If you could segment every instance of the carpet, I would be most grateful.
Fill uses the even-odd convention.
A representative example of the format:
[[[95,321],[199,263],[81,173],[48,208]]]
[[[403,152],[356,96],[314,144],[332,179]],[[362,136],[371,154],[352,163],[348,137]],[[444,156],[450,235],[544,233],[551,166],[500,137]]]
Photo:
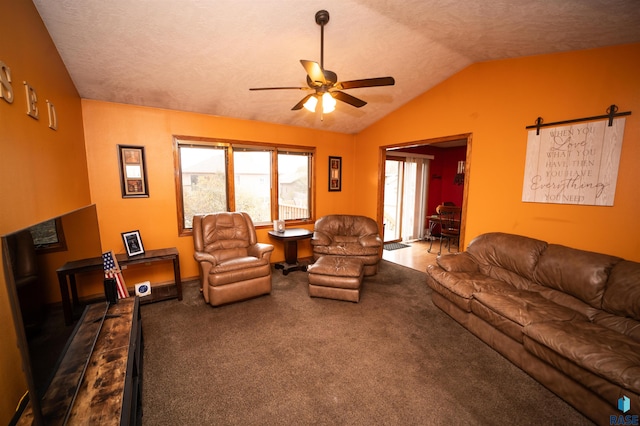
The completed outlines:
[[[409,245],[401,243],[388,243],[383,245],[384,249],[390,251],[405,248],[410,247]]]
[[[205,305],[196,283],[184,283],[183,301],[171,300],[141,306],[144,346],[143,397],[143,425],[414,425],[437,424],[591,424],[583,416],[474,336],[432,304],[425,273],[382,260],[377,276],[364,278],[360,303],[308,297],[306,272],[293,272],[285,276],[274,269],[272,294],[216,308]]]

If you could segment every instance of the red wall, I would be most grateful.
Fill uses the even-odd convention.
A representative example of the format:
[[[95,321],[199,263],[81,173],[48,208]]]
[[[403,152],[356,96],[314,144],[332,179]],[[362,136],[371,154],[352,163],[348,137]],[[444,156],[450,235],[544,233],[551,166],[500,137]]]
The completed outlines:
[[[427,216],[435,214],[437,206],[445,202],[453,202],[457,206],[462,206],[463,200],[463,193],[464,185],[454,185],[454,178],[457,171],[458,161],[464,161],[466,158],[466,146],[447,148],[442,148],[432,145],[424,145],[400,150],[398,151],[415,153],[425,155],[431,155],[434,157],[430,164],[428,183]]]
[[[466,156],[466,147],[459,147],[443,149],[435,148],[434,154],[434,159],[431,164],[427,210],[427,214],[435,214],[435,210],[437,206],[445,202],[452,202],[457,206],[462,206],[464,185],[454,185],[454,178],[456,174],[458,166],[458,161],[464,161]],[[442,177],[439,179],[433,179],[436,175]]]

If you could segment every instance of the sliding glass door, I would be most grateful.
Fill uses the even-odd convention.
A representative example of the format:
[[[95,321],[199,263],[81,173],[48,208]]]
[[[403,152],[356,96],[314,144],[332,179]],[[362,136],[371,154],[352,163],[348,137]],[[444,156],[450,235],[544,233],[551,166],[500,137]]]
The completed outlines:
[[[388,156],[385,163],[384,218],[384,242],[407,241],[423,238],[425,210],[427,195],[427,180],[429,160],[424,158],[410,157],[394,157]]]

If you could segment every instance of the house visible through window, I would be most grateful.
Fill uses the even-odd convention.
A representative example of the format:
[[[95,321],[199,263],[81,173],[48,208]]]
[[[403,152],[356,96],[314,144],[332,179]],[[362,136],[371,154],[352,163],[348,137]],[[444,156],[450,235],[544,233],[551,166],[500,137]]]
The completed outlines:
[[[272,153],[268,151],[257,151],[245,148],[241,150],[235,149],[233,157],[234,171],[235,210],[247,212],[255,223],[266,223],[271,222],[271,161]]]
[[[307,147],[275,146],[231,141],[192,139],[179,137],[175,139],[177,199],[180,234],[185,235],[191,231],[193,215],[225,211],[243,211],[248,213],[256,225],[270,225],[275,218],[290,221],[312,221],[314,216],[312,209],[313,180],[311,175],[313,168],[314,150]]]

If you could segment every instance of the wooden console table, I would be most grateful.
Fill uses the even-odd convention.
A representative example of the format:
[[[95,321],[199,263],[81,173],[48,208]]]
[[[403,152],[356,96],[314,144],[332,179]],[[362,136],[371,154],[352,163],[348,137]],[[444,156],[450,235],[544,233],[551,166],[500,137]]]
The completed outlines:
[[[63,308],[65,324],[70,325],[73,321],[73,313],[74,309],[80,306],[77,290],[75,274],[88,271],[103,270],[103,261],[102,257],[88,258],[68,262],[57,270],[57,274],[59,282]],[[148,303],[177,297],[178,300],[182,300],[182,287],[180,275],[179,254],[176,248],[163,248],[165,249],[148,250],[143,254],[129,257],[125,254],[117,254],[116,258],[121,268],[124,266],[143,263],[151,263],[170,260],[173,262],[175,289],[174,293],[156,295],[152,292],[152,296],[146,296],[141,298],[141,303]]]
[[[47,425],[140,425],[142,417],[142,393],[143,343],[141,320],[139,305],[139,297],[129,297],[109,306],[105,312],[106,302],[88,305],[74,334],[69,340],[67,349],[40,404],[42,409],[41,422]],[[18,421],[16,425],[31,425],[35,419],[30,401]],[[88,342],[96,338],[92,351]]]

